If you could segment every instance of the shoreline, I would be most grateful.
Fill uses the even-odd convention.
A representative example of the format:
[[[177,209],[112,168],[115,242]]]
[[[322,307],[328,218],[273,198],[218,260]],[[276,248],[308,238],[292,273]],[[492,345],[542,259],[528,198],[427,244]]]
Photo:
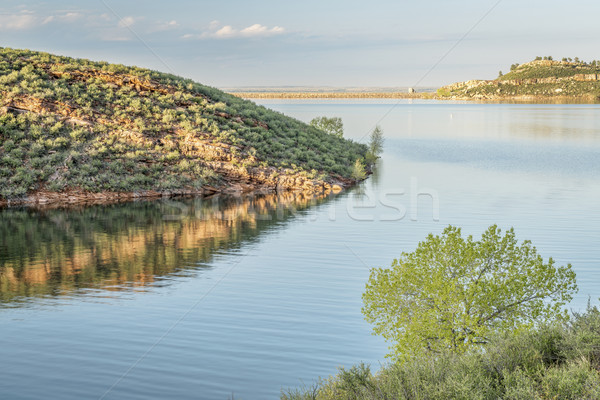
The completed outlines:
[[[406,93],[401,92],[229,92],[229,94],[242,98],[249,99],[332,99],[355,98],[374,98],[372,99],[383,98],[410,99],[435,99],[436,94],[432,92]]]
[[[220,190],[216,188],[207,188],[200,190],[177,190],[162,192],[101,192],[95,193],[78,191],[58,193],[50,192],[39,192],[25,198],[9,200],[0,199],[0,210],[15,207],[23,207],[39,209],[67,208],[74,207],[101,205],[107,205],[140,201],[148,201],[162,199],[185,198],[195,197],[200,198],[208,198],[219,195],[235,196],[289,193],[302,193],[310,195],[328,195],[332,193],[337,194],[346,188],[338,189],[324,189],[320,192],[298,189],[285,189],[281,190],[265,188],[259,188],[241,191],[229,190]]]
[[[461,101],[465,101],[485,103],[499,103],[522,104],[600,104],[600,99],[592,95],[586,96],[545,96],[523,95],[517,96],[480,97],[451,96],[449,97],[435,97],[436,100]]]
[[[326,196],[330,194],[337,194],[355,185],[355,181],[339,177],[330,183],[316,179],[311,179],[301,174],[284,174],[278,177],[274,177],[267,171],[258,169],[249,175],[233,174],[229,175],[227,181],[215,186],[207,185],[199,189],[179,189],[164,191],[155,191],[149,190],[133,192],[92,192],[76,189],[60,192],[53,192],[45,190],[36,191],[23,198],[11,199],[0,198],[0,210],[14,207],[55,208],[100,205],[105,205],[143,200],[166,199],[180,197],[195,197],[206,198],[216,195],[227,195],[231,196],[277,194],[282,193],[303,193],[307,195],[317,195]]]
[[[481,97],[471,96],[440,96],[432,92],[409,93],[393,92],[230,92],[229,94],[246,99],[413,99],[447,101],[463,101],[487,103],[544,104],[596,104],[600,103],[600,99],[592,95],[582,96],[538,96],[530,95],[508,96]]]

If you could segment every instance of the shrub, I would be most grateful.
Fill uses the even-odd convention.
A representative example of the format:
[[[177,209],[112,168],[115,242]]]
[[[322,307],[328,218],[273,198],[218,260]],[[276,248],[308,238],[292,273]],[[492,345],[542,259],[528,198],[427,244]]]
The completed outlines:
[[[519,400],[540,399],[600,399],[600,372],[594,365],[585,341],[571,341],[575,335],[599,342],[598,309],[594,307],[581,314],[574,313],[570,322],[557,322],[540,326],[534,330],[499,334],[494,336],[484,352],[476,351],[460,354],[445,352],[421,355],[403,363],[394,363],[383,366],[381,370],[373,374],[368,366],[363,364],[347,369],[341,369],[335,376],[318,380],[313,386],[282,391],[281,399],[317,399],[321,400],[368,399],[477,399],[486,400],[509,399]]]
[[[361,180],[365,179],[366,175],[365,166],[362,160],[358,159],[357,159],[354,164],[352,172],[351,177],[356,180]]]

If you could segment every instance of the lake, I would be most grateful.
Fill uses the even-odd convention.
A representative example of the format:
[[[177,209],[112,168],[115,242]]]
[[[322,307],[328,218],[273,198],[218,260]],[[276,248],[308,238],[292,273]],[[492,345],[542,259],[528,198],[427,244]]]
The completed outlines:
[[[298,195],[144,201],[118,205],[42,210],[18,208],[0,210],[0,399],[56,399],[254,399],[277,398],[282,388],[299,386],[336,372],[336,368],[365,361],[377,369],[388,348],[382,339],[372,335],[360,312],[361,296],[371,266],[387,266],[404,251],[411,251],[429,232],[439,233],[449,224],[461,226],[466,234],[480,235],[491,223],[506,229],[514,226],[518,239],[530,239],[545,258],[552,256],[560,264],[573,263],[580,290],[568,308],[582,311],[589,299],[597,305],[600,292],[600,105],[487,104],[400,100],[263,100],[259,103],[305,121],[321,115],[342,117],[346,136],[361,141],[378,122],[386,135],[385,151],[375,174],[359,187],[328,198],[309,198]]]

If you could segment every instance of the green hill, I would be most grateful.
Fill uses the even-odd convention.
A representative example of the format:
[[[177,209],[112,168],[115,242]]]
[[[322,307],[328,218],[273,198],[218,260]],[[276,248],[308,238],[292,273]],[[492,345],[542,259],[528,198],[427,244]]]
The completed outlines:
[[[596,61],[589,63],[582,62],[543,60],[535,60],[521,65],[513,64],[509,73],[500,76],[494,80],[474,80],[456,83],[442,88],[438,90],[438,95],[442,98],[471,99],[495,99],[550,100],[558,98],[579,100],[588,102],[600,100],[600,64]]]
[[[216,191],[281,190],[287,189],[328,190],[334,185],[346,186],[352,183],[352,167],[357,159],[364,157],[367,146],[330,135],[292,118],[187,79],[146,69],[65,57],[26,50],[0,48],[0,202],[47,201],[77,201],[81,199],[150,196],[178,193],[211,193]]]

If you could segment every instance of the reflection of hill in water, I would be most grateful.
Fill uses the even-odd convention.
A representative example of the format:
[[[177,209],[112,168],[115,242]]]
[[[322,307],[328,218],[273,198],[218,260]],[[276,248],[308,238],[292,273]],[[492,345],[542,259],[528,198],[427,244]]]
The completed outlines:
[[[30,209],[9,209],[0,211],[0,306],[9,302],[15,305],[35,296],[58,296],[73,293],[81,289],[128,290],[147,285],[169,274],[200,267],[199,263],[208,262],[216,251],[235,248],[265,231],[282,224],[294,217],[295,212],[323,202],[322,198],[318,199],[297,194],[284,194],[253,197],[208,200],[194,199],[128,203],[108,206],[98,206],[80,209],[35,211]]]

